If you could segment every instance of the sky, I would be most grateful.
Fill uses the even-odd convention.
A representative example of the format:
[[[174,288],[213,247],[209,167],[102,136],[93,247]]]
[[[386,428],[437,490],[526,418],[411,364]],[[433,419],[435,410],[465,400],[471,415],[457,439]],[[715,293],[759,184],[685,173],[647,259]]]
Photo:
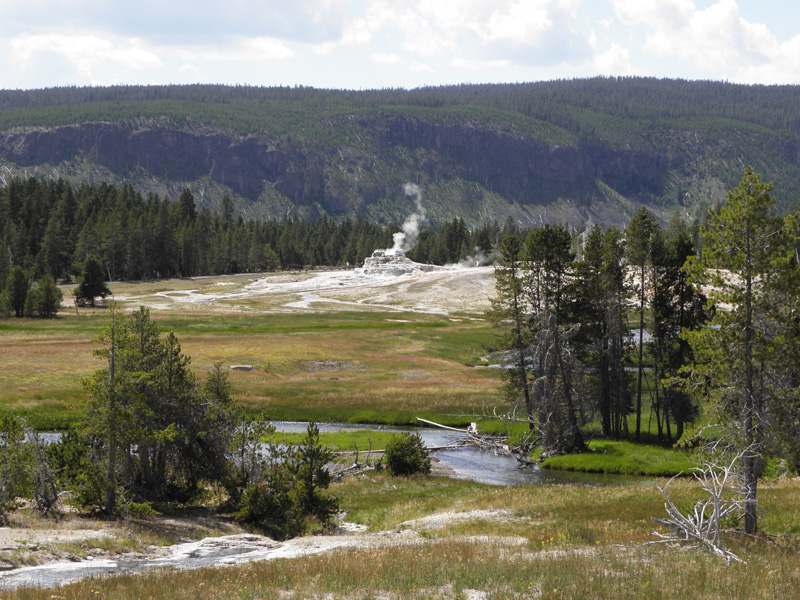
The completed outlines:
[[[800,0],[143,0],[118,2],[111,0],[0,0],[0,89],[32,89],[58,86],[213,83],[263,86],[296,85],[342,89],[401,88],[464,83],[536,81],[569,78],[631,75],[768,84],[800,84]]]

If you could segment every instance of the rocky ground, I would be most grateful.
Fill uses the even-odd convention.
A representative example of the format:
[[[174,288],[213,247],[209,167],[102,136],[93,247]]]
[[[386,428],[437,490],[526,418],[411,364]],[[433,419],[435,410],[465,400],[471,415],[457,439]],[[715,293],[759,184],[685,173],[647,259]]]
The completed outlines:
[[[147,520],[147,526],[174,531],[176,543],[169,545],[148,544],[141,535],[143,522],[137,520],[133,525],[120,521],[109,523],[94,522],[92,527],[86,527],[85,518],[73,517],[40,529],[5,527],[0,529],[0,589],[11,589],[20,585],[56,585],[91,575],[152,568],[195,568],[212,565],[219,566],[242,564],[247,562],[299,557],[345,549],[375,549],[387,547],[424,544],[427,539],[424,531],[440,529],[454,523],[495,521],[499,523],[521,520],[508,510],[475,510],[463,512],[445,512],[401,523],[389,531],[368,532],[365,526],[347,522],[346,515],[340,515],[339,524],[327,535],[307,536],[281,541],[244,531],[224,520],[217,521],[216,535],[196,539],[200,520],[153,517]],[[464,541],[513,547],[523,547],[528,541],[521,537],[495,536],[460,536]]]
[[[361,269],[316,271],[258,275],[164,280],[124,286],[115,290],[115,300],[129,306],[147,305],[152,309],[263,312],[362,310],[404,311],[457,316],[481,314],[490,306],[490,298],[495,296],[493,267],[450,267],[429,271],[414,269],[399,272],[393,262],[384,269],[374,267],[367,272]]]

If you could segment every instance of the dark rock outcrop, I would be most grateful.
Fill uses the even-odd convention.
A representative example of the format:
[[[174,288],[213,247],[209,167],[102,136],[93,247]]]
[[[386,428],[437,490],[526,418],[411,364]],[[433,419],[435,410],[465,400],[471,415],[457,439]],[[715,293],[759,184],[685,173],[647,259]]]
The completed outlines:
[[[294,134],[275,137],[232,134],[206,127],[172,126],[160,121],[96,122],[49,128],[21,128],[0,133],[0,158],[22,168],[78,162],[104,167],[117,178],[112,183],[128,182],[143,192],[152,191],[152,181],[160,182],[157,190],[177,195],[182,187],[197,182],[212,182],[210,194],[232,193],[240,209],[273,203],[267,212],[253,214],[317,216],[324,213],[336,218],[358,214],[374,219],[402,221],[410,210],[401,192],[403,183],[410,180],[435,190],[426,195],[430,218],[440,221],[463,215],[469,223],[492,218],[500,222],[509,217],[531,224],[545,221],[574,222],[608,220],[624,223],[631,206],[672,198],[673,204],[680,193],[667,188],[680,178],[689,183],[709,177],[702,164],[704,149],[680,143],[680,152],[659,152],[646,139],[635,149],[614,148],[593,137],[561,145],[550,144],[532,135],[514,134],[492,125],[468,121],[440,123],[400,114],[334,118],[328,122],[340,145]],[[800,151],[793,147],[782,150],[796,158]],[[619,207],[618,199],[623,197],[631,205]]]
[[[161,127],[135,129],[112,123],[88,123],[64,127],[6,132],[0,135],[0,156],[21,166],[28,167],[43,164],[54,165],[80,157],[107,168],[117,174],[124,175],[140,170],[159,178],[176,181],[192,181],[206,176],[251,200],[256,200],[268,184],[299,206],[324,199],[322,166],[298,149],[283,151],[267,141],[251,136],[239,138],[212,131],[190,132]]]

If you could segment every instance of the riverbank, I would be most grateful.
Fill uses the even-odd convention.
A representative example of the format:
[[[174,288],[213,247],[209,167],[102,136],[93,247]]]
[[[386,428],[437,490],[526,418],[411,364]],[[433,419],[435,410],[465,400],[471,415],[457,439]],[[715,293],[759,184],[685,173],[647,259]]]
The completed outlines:
[[[327,600],[423,598],[457,599],[522,598],[664,599],[701,598],[793,600],[800,583],[797,537],[800,527],[800,480],[763,485],[760,492],[762,538],[731,537],[726,540],[748,564],[728,566],[713,554],[660,545],[650,546],[650,532],[659,528],[649,518],[663,516],[663,500],[652,486],[632,485],[589,487],[584,485],[490,486],[464,481],[432,477],[403,479],[372,473],[333,484],[330,491],[341,498],[344,526],[338,535],[310,536],[287,542],[275,542],[244,534],[215,535],[216,541],[195,540],[182,547],[162,548],[163,565],[176,568],[79,581],[57,589],[31,589],[2,593],[2,599],[112,598],[116,600],[214,598],[218,599],[323,598]],[[219,565],[259,558],[256,562],[184,571],[182,561],[200,558],[230,545],[248,546],[250,551],[215,561]],[[677,506],[692,506],[702,492],[692,480],[677,480],[668,487]]]
[[[669,477],[677,475],[690,475],[699,464],[691,450],[675,448],[661,444],[648,444],[619,440],[599,440],[589,440],[586,452],[559,456],[547,459],[540,464],[543,469],[590,473],[599,473],[617,475],[656,477]]]

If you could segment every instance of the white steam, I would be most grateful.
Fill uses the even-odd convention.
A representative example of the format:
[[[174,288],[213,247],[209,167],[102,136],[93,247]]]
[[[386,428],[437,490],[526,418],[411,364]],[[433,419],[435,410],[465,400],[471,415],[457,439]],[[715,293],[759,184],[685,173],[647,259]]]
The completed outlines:
[[[492,256],[488,256],[481,247],[475,247],[473,256],[468,256],[458,263],[446,265],[447,267],[456,268],[467,268],[480,267],[494,264],[494,259]]]
[[[401,227],[402,231],[393,234],[393,244],[392,248],[386,250],[386,255],[394,255],[398,253],[405,253],[412,249],[416,244],[419,236],[420,228],[426,217],[426,212],[422,202],[422,197],[420,188],[416,184],[410,183],[406,183],[403,188],[406,196],[414,198],[416,205],[417,211],[408,216]]]

